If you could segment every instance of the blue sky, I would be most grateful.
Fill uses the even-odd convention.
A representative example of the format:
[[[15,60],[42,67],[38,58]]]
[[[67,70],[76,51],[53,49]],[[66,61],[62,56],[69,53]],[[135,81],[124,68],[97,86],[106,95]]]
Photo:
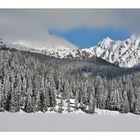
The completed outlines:
[[[119,30],[111,28],[90,28],[80,27],[82,28],[77,28],[66,31],[54,30],[49,31],[53,34],[64,38],[76,45],[80,48],[87,48],[95,45],[104,38],[109,37],[113,39],[114,40],[123,40],[129,37],[131,34],[127,31],[121,29]]]

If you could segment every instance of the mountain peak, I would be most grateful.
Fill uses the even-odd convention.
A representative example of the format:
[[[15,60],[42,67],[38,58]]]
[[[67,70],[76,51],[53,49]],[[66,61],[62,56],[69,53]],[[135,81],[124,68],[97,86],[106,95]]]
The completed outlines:
[[[111,42],[113,40],[109,37],[104,38],[106,39],[102,39],[105,40],[107,42]]]
[[[101,44],[103,46],[108,46],[113,40],[109,37],[104,38],[101,42],[100,40],[99,44]]]
[[[94,51],[96,56],[100,57],[108,61],[109,62],[119,65],[121,67],[132,67],[138,65],[140,62],[140,36],[134,34],[130,36],[130,38],[120,41],[122,40],[117,40],[115,41],[111,39],[108,37],[104,39],[97,45],[93,51]]]

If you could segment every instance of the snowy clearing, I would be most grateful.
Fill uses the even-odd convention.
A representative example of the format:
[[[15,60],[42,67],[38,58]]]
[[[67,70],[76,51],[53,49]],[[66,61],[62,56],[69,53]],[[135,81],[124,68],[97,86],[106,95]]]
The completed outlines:
[[[118,112],[114,111],[100,110],[96,110],[96,113],[91,115],[80,112],[82,111],[77,111],[77,113],[65,113],[61,114],[57,113],[26,113],[22,112],[16,113],[7,113],[9,112],[0,113],[0,131],[140,131],[140,116],[129,113],[127,114],[121,114]]]

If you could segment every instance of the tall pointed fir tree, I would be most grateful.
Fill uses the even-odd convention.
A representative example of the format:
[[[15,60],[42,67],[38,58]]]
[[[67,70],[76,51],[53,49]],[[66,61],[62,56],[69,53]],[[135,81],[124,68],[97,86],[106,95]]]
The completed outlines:
[[[89,113],[93,114],[95,111],[95,91],[94,86],[89,92],[89,99],[88,112]]]
[[[4,112],[5,110],[5,100],[4,91],[4,87],[1,80],[0,81],[0,112]]]

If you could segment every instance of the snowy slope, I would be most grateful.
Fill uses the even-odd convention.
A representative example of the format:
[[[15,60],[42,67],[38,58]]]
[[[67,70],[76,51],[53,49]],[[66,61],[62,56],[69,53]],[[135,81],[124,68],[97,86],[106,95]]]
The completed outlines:
[[[21,40],[15,41],[6,45],[9,48],[14,48],[18,50],[33,52],[47,55],[52,56],[59,58],[77,58],[84,59],[89,57],[96,56],[101,58],[109,62],[117,65],[121,67],[130,67],[139,66],[140,64],[140,37],[135,35],[133,35],[129,38],[125,40],[112,40],[112,39],[108,37],[99,42],[97,45],[90,48],[81,49],[81,50],[76,46],[66,40],[62,38],[57,37],[53,35],[50,35],[49,39],[48,39],[44,42]]]
[[[115,113],[115,112],[107,114],[101,114],[102,110],[98,111],[99,113],[90,115],[85,114],[69,113],[62,114],[58,113],[25,113],[23,112],[15,113],[1,112],[0,115],[0,131],[140,131],[140,117],[139,115],[135,115],[130,113],[126,114]]]
[[[104,59],[109,62],[112,63],[119,65],[121,67],[132,67],[138,65],[140,62],[140,37],[136,36],[137,35],[132,35],[131,37],[127,39],[122,41],[120,40],[115,41],[111,39],[108,37],[104,39],[100,42],[99,42],[97,46],[92,47],[88,49],[83,49],[83,51],[85,51],[89,52],[91,56],[94,55],[103,59]]]
[[[70,54],[72,54],[74,57],[77,51],[78,47],[74,45],[66,40],[62,38],[54,36],[55,35],[50,35],[45,42],[40,42],[33,40],[35,41],[27,40],[21,40],[15,41],[11,43],[7,43],[6,47],[7,46],[9,48],[13,48],[19,50],[25,51],[34,52],[47,55],[56,57],[61,58],[63,58]]]

